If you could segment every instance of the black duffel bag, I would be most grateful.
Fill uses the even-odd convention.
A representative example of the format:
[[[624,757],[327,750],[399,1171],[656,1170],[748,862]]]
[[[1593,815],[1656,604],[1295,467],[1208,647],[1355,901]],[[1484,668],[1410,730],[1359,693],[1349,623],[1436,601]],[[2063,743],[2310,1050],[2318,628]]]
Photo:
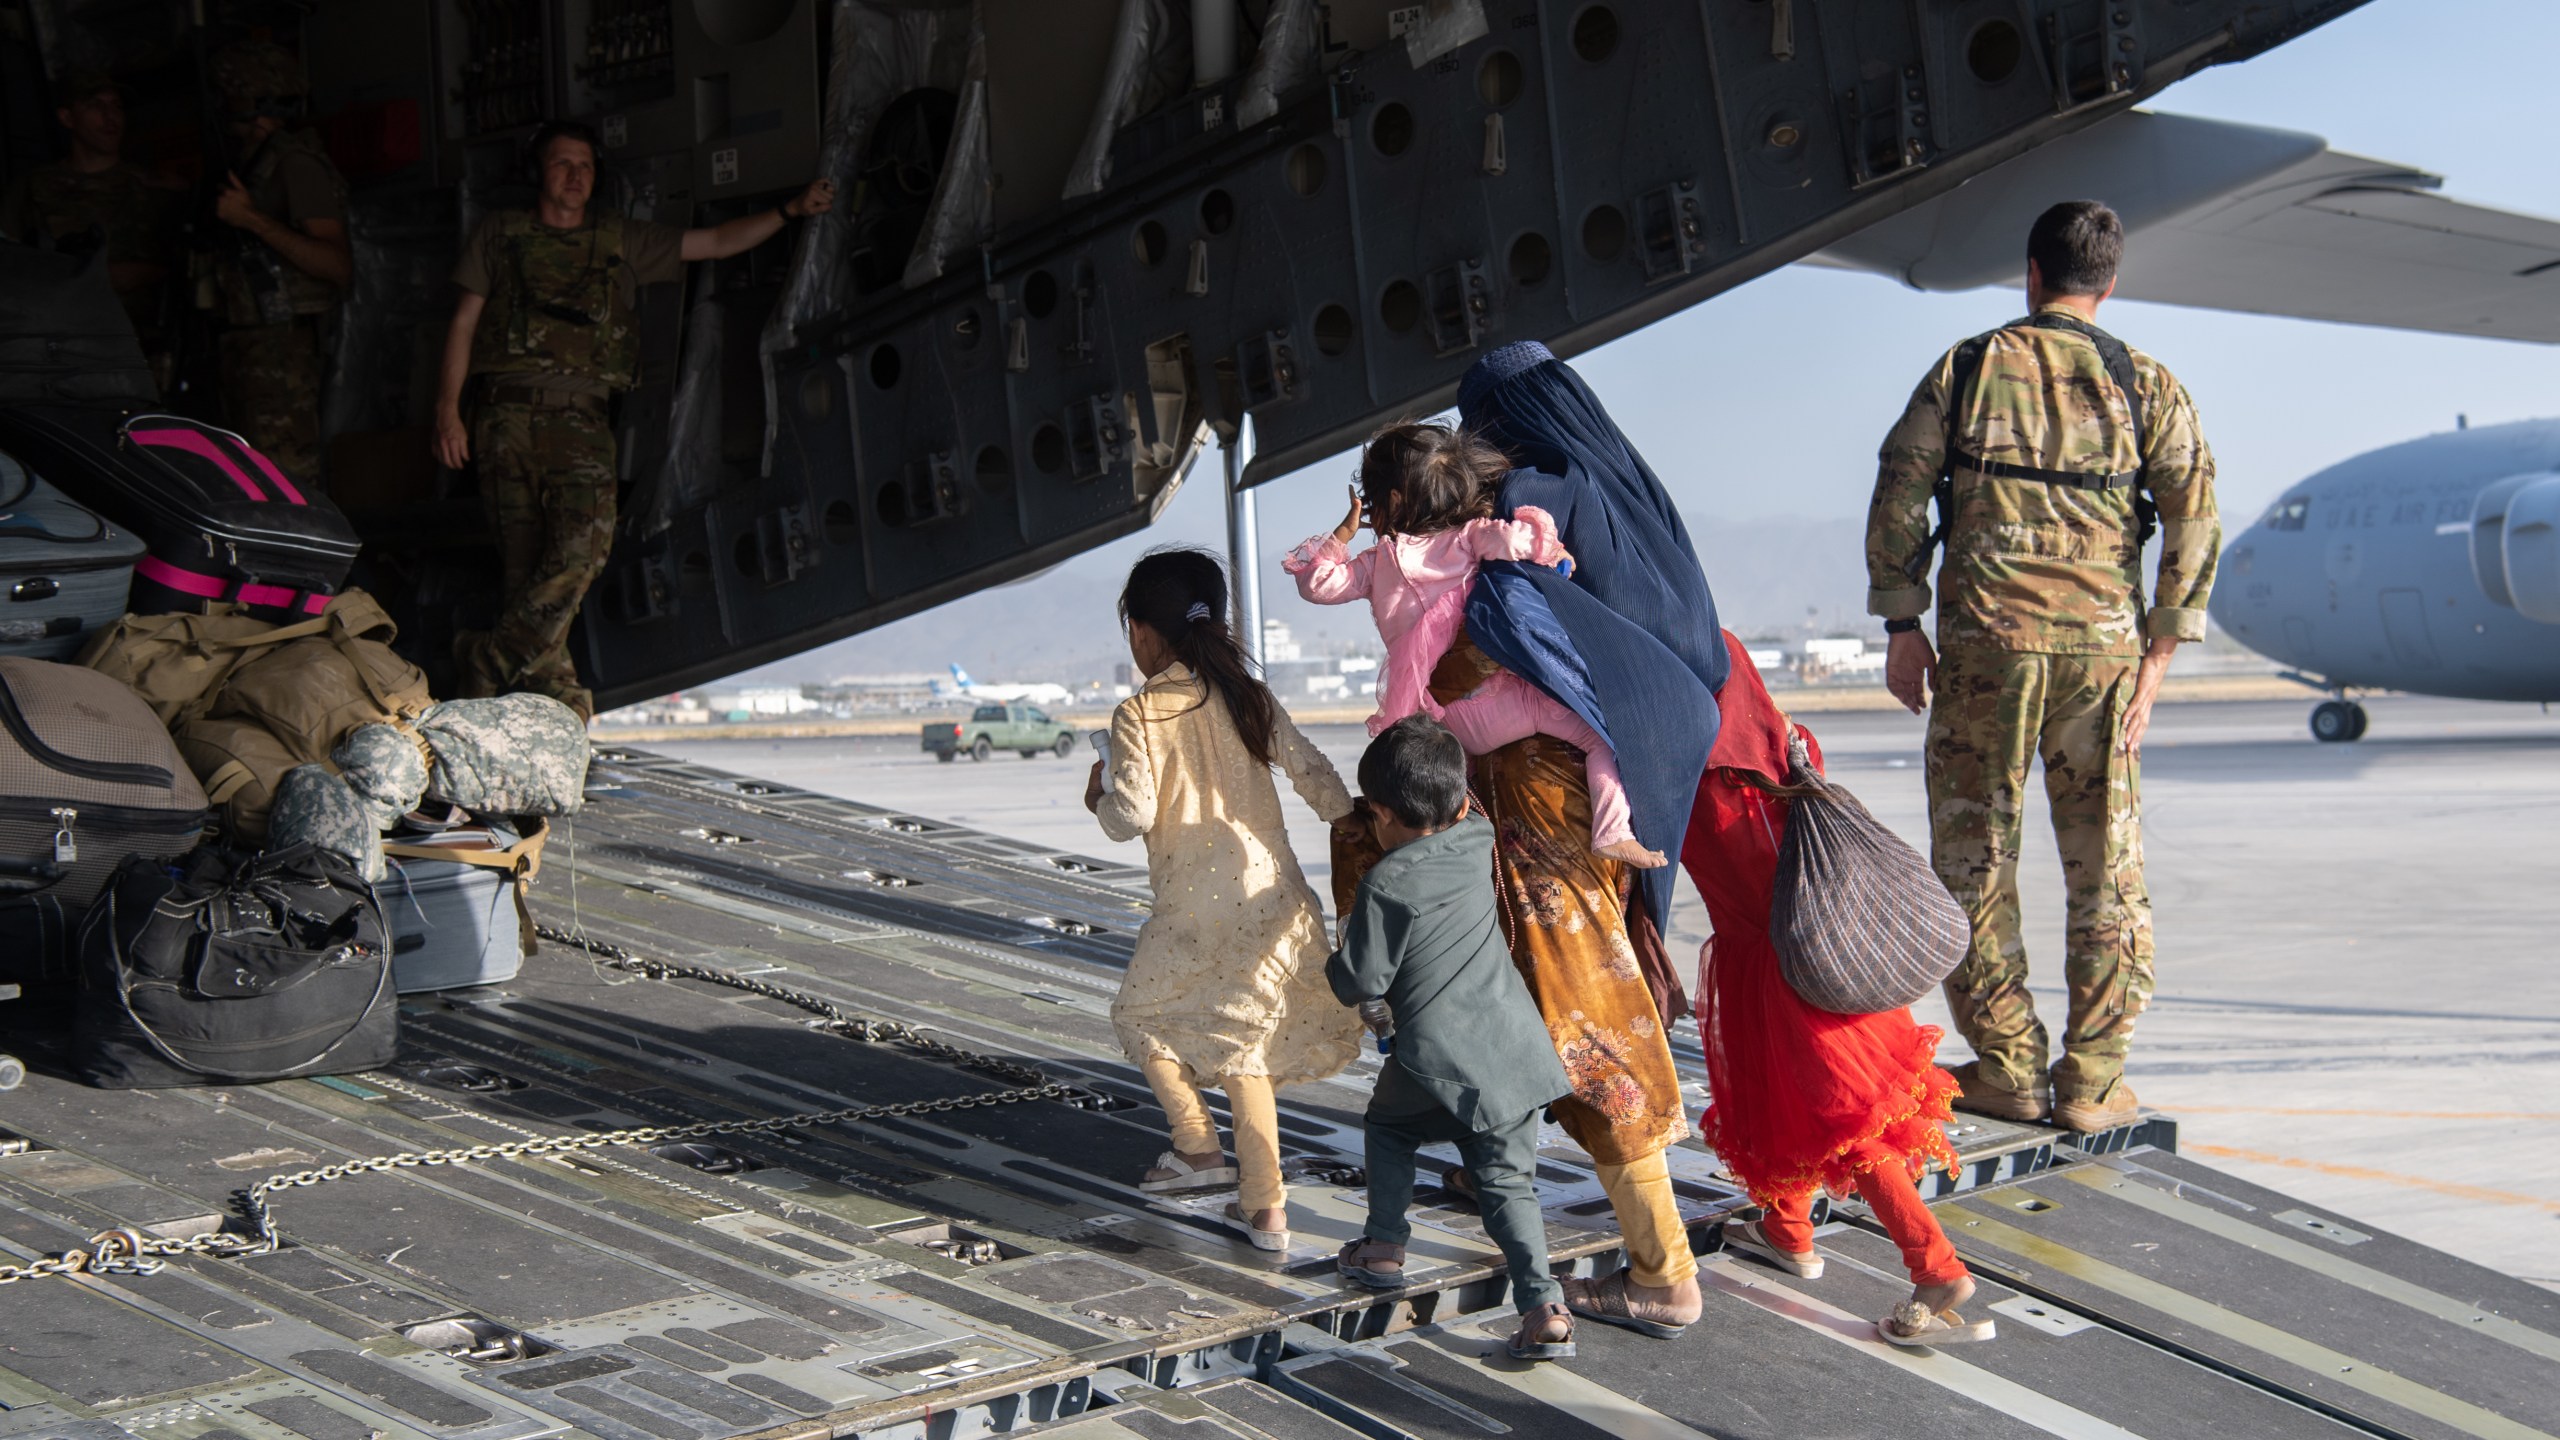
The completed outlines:
[[[251,855],[208,847],[172,864],[138,856],[126,861],[83,919],[77,939],[80,988],[75,1029],[76,1067],[83,1081],[105,1088],[149,1088],[349,1073],[380,1067],[392,1060],[397,1044],[397,1007],[387,926],[377,898],[354,864],[336,853],[302,845]]]
[[[1963,959],[1971,944],[1971,923],[1926,859],[1874,818],[1855,797],[1814,770],[1802,736],[1790,737],[1790,785],[1772,792],[1792,799],[1771,900],[1770,932],[1785,983],[1806,1003],[1832,1013],[1859,1015],[1902,1009],[1933,993]]]

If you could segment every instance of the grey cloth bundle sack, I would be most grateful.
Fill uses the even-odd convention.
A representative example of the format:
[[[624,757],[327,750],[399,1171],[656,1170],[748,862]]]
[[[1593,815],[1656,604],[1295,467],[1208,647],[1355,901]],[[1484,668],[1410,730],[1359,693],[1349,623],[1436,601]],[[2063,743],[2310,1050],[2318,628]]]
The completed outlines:
[[[1814,770],[1801,735],[1790,740],[1790,785],[1772,792],[1792,799],[1771,903],[1770,932],[1784,981],[1808,1004],[1833,1013],[1859,1015],[1902,1009],[1934,992],[1963,959],[1971,944],[1970,920],[1923,857],[1874,818],[1855,797]]]
[[[269,846],[278,850],[303,844],[334,853],[350,862],[368,882],[380,883],[387,875],[381,832],[385,821],[376,820],[377,808],[359,797],[346,781],[317,764],[305,764],[288,771],[278,784],[269,822]]]
[[[445,701],[429,706],[406,727],[379,724],[356,727],[331,757],[356,793],[375,809],[380,829],[429,798],[483,814],[566,816],[582,805],[589,750],[584,724],[568,706],[543,695],[520,693],[490,698]]]

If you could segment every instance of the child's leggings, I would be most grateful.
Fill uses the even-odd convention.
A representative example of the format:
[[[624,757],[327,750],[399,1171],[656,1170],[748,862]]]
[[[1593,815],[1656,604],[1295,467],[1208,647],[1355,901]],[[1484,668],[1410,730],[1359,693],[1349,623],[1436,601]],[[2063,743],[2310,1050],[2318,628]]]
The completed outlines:
[[[1443,708],[1442,719],[1469,755],[1482,755],[1538,733],[1562,740],[1584,750],[1592,810],[1592,844],[1596,848],[1632,838],[1630,811],[1612,748],[1587,722],[1531,682],[1507,671],[1499,671],[1467,697]]]
[[[1914,1285],[1949,1284],[1969,1273],[1926,1204],[1922,1201],[1900,1155],[1872,1140],[1851,1150],[1849,1160],[1858,1170],[1858,1193],[1899,1248]],[[1811,1196],[1807,1194],[1786,1205],[1769,1208],[1761,1223],[1763,1232],[1775,1247],[1796,1255],[1815,1249],[1810,1222]]]
[[[1248,1214],[1285,1204],[1275,1100],[1268,1077],[1261,1075],[1224,1076],[1217,1082],[1228,1098],[1233,1125],[1234,1151],[1240,1178],[1239,1206]],[[1142,1071],[1170,1120],[1171,1138],[1176,1151],[1194,1155],[1220,1153],[1216,1123],[1197,1089],[1183,1077],[1181,1063],[1160,1051],[1143,1061]]]

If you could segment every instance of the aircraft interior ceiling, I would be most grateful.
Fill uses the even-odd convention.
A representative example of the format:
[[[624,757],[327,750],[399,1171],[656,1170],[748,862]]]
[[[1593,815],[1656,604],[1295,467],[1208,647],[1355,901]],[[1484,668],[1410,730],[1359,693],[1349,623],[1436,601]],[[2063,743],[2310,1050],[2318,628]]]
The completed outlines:
[[[1250,485],[1342,447],[1388,416],[1445,403],[1473,355],[1524,337],[1572,354],[1843,240],[2017,157],[2100,124],[2200,66],[2238,61],[2351,8],[2357,0],[1970,0],[1952,4],[1459,0],[1408,11],[1380,0],[909,5],[853,0],[527,0],[482,4],[336,0],[293,11],[241,2],[208,12],[216,31],[264,26],[298,46],[312,79],[311,114],[352,182],[358,281],[344,315],[327,410],[329,488],[373,542],[366,576],[430,658],[474,615],[486,541],[465,478],[437,471],[422,441],[453,245],[478,215],[528,198],[519,150],[540,117],[588,118],[604,135],[611,201],[633,216],[702,225],[775,204],[820,172],[836,178],[848,203],[766,245],[643,295],[643,381],[619,403],[626,519],[578,638],[601,704],[623,703],[809,647],[1043,567],[1148,523],[1208,444],[1254,417]],[[195,30],[141,44],[93,7],[19,0],[37,19],[6,61],[28,75],[94,62],[152,80],[135,128],[181,163],[195,150]],[[36,154],[50,116],[9,111],[10,153]]]

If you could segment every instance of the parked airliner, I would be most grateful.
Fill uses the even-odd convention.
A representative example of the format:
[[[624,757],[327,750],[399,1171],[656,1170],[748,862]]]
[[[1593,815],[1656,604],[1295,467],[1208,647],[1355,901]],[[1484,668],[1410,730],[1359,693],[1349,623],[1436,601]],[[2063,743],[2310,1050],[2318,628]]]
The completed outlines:
[[[2311,733],[2323,742],[2354,741],[2365,733],[2366,715],[2352,693],[2385,689],[2462,699],[2560,701],[2560,418],[2450,431],[2376,450],[2328,468],[2294,485],[2226,548],[2210,607],[2211,619],[2243,643],[2335,696],[2312,710]]]
[[[973,680],[963,668],[956,663],[949,666],[952,683],[934,682],[936,693],[951,694],[986,702],[1020,702],[1038,705],[1066,706],[1073,702],[1072,692],[1065,686],[1048,682],[1008,683],[981,683]]]

